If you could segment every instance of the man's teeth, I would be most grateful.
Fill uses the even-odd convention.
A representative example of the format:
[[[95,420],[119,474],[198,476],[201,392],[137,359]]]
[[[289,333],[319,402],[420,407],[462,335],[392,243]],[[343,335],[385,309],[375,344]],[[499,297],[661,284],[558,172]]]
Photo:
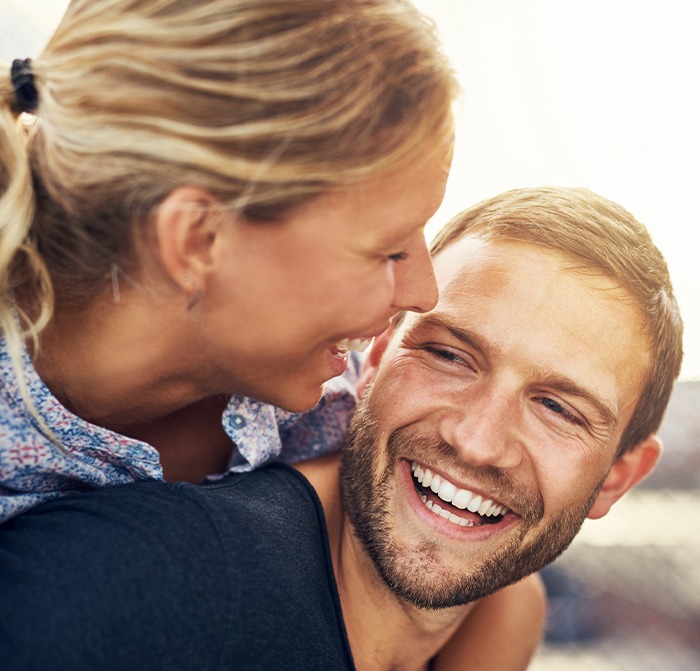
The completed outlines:
[[[342,351],[350,351],[352,350],[360,352],[364,352],[371,343],[373,339],[371,338],[354,338],[352,339],[346,338],[337,343],[337,348]]]
[[[432,490],[439,498],[457,508],[487,517],[504,515],[509,511],[506,507],[497,503],[490,499],[474,494],[468,490],[459,488],[441,476],[433,473],[428,468],[424,468],[412,461],[411,468],[414,479],[424,487]],[[461,519],[445,510],[435,503],[430,506],[425,496],[420,496],[426,506],[446,519],[450,519],[450,515],[457,518],[462,526],[466,526]]]
[[[433,512],[455,524],[462,526],[475,526],[473,522],[459,517],[456,515],[442,508],[437,504],[427,499],[426,495],[421,495],[420,497],[423,503]]]

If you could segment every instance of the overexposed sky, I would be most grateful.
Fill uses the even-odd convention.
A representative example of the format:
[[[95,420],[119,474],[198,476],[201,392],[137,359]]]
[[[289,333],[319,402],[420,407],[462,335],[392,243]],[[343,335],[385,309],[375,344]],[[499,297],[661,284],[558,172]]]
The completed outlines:
[[[458,114],[456,153],[445,202],[431,224],[431,232],[452,215],[475,202],[511,188],[549,184],[585,186],[622,204],[647,226],[668,261],[686,326],[685,359],[681,379],[700,379],[700,38],[700,3],[696,0],[667,0],[663,3],[634,0],[413,0],[418,7],[436,21],[447,53],[455,66],[464,91]],[[66,0],[0,0],[0,58],[5,60],[37,54],[67,4]]]
[[[669,0],[660,3],[625,0],[414,0],[417,6],[436,21],[446,50],[456,69],[463,88],[457,127],[457,147],[446,199],[434,220],[436,226],[468,205],[511,188],[549,184],[585,186],[620,203],[647,227],[667,259],[685,323],[685,360],[680,379],[700,379],[700,38],[700,3],[696,0]]]

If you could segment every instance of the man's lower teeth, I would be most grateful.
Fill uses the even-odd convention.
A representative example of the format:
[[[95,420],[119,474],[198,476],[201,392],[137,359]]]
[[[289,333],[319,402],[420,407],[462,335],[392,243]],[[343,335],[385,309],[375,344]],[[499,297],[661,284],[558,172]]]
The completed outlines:
[[[425,495],[421,495],[420,497],[425,506],[435,514],[457,525],[465,527],[467,526],[471,527],[475,526],[473,523],[465,519],[461,518],[445,509],[428,499]]]

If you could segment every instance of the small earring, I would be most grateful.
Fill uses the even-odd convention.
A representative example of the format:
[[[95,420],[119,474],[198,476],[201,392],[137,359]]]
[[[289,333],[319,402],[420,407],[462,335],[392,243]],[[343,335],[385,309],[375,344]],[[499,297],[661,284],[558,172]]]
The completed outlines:
[[[120,297],[119,278],[119,268],[114,262],[111,266],[111,281],[113,297],[113,302],[116,304],[120,303],[121,299]]]
[[[187,304],[186,309],[187,311],[191,311],[199,302],[201,298],[202,294],[201,290],[197,289]]]

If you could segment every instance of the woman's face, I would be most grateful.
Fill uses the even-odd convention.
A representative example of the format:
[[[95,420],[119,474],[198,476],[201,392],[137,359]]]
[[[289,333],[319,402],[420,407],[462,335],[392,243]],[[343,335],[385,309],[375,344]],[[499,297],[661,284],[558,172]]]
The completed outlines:
[[[240,221],[226,227],[222,249],[223,268],[208,286],[201,307],[208,352],[213,353],[217,392],[240,393],[296,411],[308,409],[318,401],[323,383],[346,370],[346,354],[340,345],[347,339],[368,339],[384,331],[393,315],[402,310],[429,311],[437,302],[437,289],[424,236],[424,226],[444,197],[450,154],[448,147],[423,155],[409,165],[339,193],[323,195],[303,205],[281,221],[272,223]]]

